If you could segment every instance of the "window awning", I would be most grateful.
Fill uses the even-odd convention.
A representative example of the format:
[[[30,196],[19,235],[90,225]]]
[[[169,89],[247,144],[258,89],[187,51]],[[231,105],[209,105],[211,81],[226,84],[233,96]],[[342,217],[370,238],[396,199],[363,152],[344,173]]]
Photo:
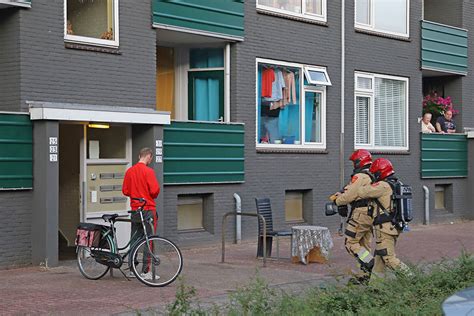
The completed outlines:
[[[304,67],[304,71],[306,79],[310,84],[317,85],[331,86],[332,85],[326,69],[325,67]]]
[[[119,123],[142,124],[147,124],[170,125],[170,112],[158,111],[148,108],[111,106],[64,103],[40,102],[35,102],[27,101],[31,120],[54,120],[63,121],[96,122]]]

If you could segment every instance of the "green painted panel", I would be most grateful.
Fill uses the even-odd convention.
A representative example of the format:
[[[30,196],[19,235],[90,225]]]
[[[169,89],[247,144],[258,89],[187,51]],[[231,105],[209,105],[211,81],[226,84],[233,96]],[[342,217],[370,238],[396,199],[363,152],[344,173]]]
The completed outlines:
[[[33,181],[33,163],[32,124],[28,115],[14,114],[0,114],[0,189],[10,189],[31,188]]]
[[[244,4],[243,0],[153,0],[153,23],[213,33],[217,35],[224,36],[236,37],[240,38],[244,36]]]
[[[422,178],[434,178],[457,177],[467,177],[468,173],[468,157],[467,138],[465,135],[455,134],[421,134],[421,174]]]
[[[172,122],[171,126],[164,127],[164,162],[164,184],[207,183],[238,182],[244,182],[244,124],[211,123],[199,122]]]
[[[466,74],[468,67],[468,35],[466,30],[456,28],[426,21],[422,21],[421,48],[421,59],[422,69],[427,69],[459,74]]]

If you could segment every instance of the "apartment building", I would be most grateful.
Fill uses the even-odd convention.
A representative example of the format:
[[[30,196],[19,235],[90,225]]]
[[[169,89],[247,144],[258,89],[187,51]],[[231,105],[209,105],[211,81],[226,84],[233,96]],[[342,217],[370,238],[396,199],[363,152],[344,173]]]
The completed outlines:
[[[239,199],[245,212],[255,212],[255,197],[270,197],[276,229],[304,223],[338,228],[338,217],[324,217],[323,206],[329,196],[348,180],[352,170],[348,157],[355,148],[368,148],[375,156],[390,158],[400,178],[413,186],[417,223],[424,221],[425,191],[432,222],[472,218],[473,179],[469,169],[473,144],[464,128],[473,127],[471,61],[468,52],[474,4],[457,0],[446,6],[444,1],[399,0],[388,3],[373,0],[339,1],[315,0],[205,0],[144,0],[72,0],[56,1],[0,1],[0,146],[0,212],[5,221],[0,230],[0,267],[33,263],[53,265],[74,246],[75,227],[79,221],[101,222],[100,215],[112,212],[127,216],[127,200],[120,192],[124,171],[134,163],[140,147],[152,147],[156,154],[153,166],[163,190],[158,199],[159,233],[185,246],[219,241],[223,214],[234,210]],[[418,119],[422,113],[423,96],[435,91],[442,97],[450,96],[460,113],[455,116],[458,135],[421,134]],[[257,225],[255,218],[242,218],[242,237],[249,240],[256,237]],[[236,224],[229,223],[226,235],[234,237]],[[119,226],[121,239],[127,239],[128,226]]]

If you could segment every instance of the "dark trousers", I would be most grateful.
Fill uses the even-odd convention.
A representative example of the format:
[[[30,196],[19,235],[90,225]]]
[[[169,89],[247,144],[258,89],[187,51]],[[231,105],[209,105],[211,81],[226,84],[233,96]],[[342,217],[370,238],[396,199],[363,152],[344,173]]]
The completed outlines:
[[[145,234],[141,220],[140,213],[137,211],[131,213],[131,239],[133,238],[131,245],[145,236]],[[153,214],[150,210],[142,212],[144,220],[146,232],[148,236],[153,234],[152,226],[153,218]],[[144,251],[143,255],[143,259],[142,272],[144,273],[148,272],[150,255],[146,246],[141,249]]]

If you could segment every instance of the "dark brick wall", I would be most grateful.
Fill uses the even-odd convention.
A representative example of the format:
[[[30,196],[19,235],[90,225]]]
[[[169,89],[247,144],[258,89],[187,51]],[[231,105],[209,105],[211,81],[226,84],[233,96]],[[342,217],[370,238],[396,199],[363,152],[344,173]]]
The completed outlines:
[[[119,54],[102,53],[82,50],[65,48],[63,25],[63,1],[35,0],[31,10],[20,10],[21,50],[22,57],[21,80],[21,108],[25,106],[24,101],[41,101],[107,105],[114,106],[155,107],[156,82],[156,32],[151,26],[151,0],[141,1],[119,1]]]
[[[20,97],[20,59],[19,14],[20,9],[16,8],[0,10],[0,94],[0,111],[11,111],[18,108]]]
[[[8,267],[27,265],[31,263],[31,225],[32,191],[0,191],[0,218],[2,218],[0,229],[0,269]]]

